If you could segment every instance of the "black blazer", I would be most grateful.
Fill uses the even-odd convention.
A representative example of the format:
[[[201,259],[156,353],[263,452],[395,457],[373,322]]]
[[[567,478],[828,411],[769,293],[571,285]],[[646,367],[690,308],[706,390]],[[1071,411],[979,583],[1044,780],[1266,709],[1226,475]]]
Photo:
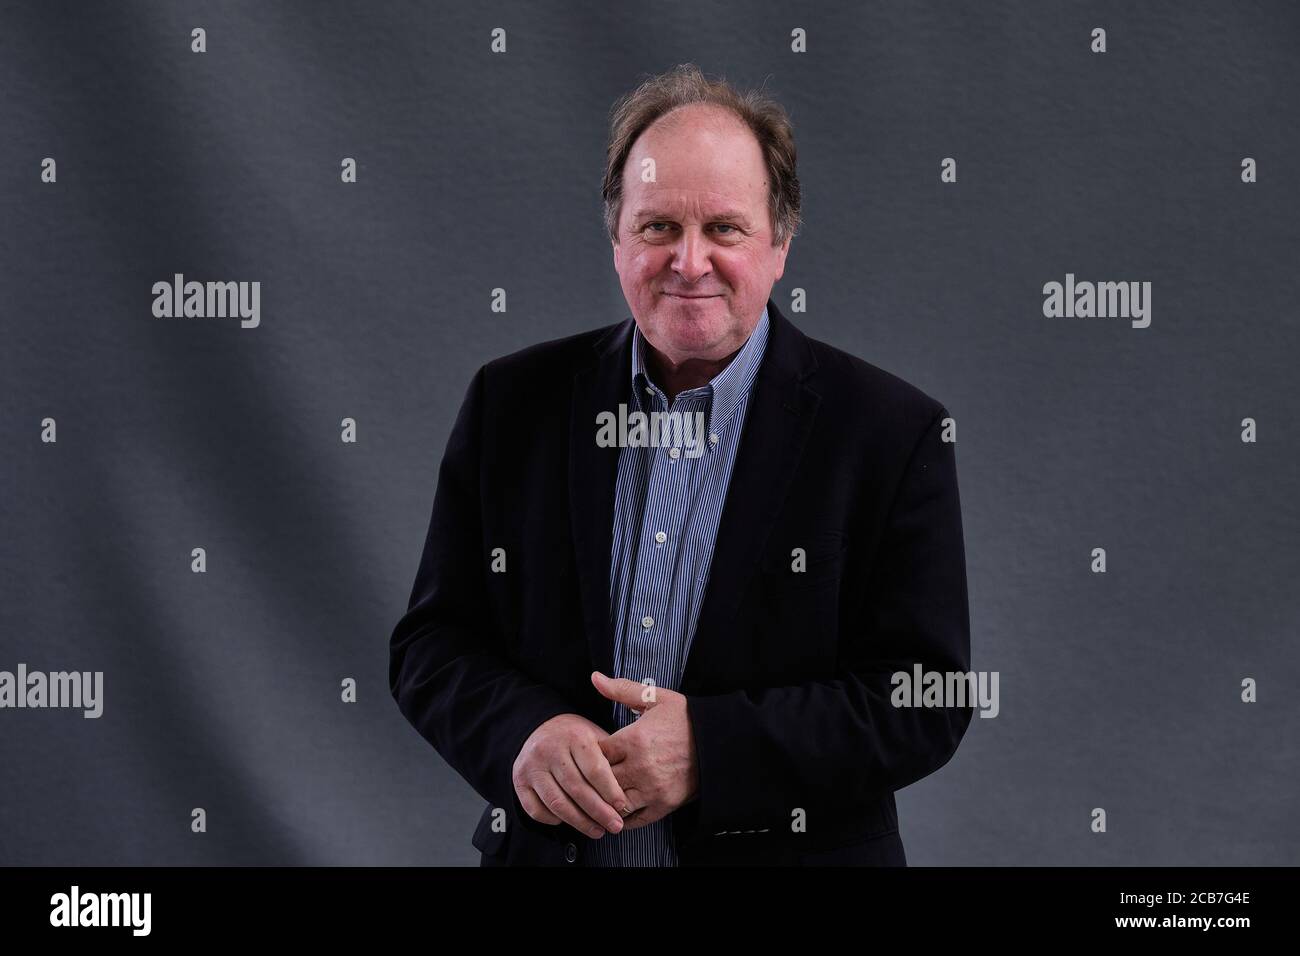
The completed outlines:
[[[912,385],[843,351],[803,335],[769,299],[769,340],[754,386],[715,545],[709,582],[679,691],[686,695],[699,759],[699,796],[670,816],[681,864],[905,864],[893,793],[946,764],[969,725],[973,708],[897,708],[890,703],[894,671],[969,671],[968,603],[954,445],[940,439],[945,408]],[[413,726],[488,803],[472,839],[484,863],[580,865],[593,841],[567,824],[545,825],[526,816],[513,791],[512,766],[527,737],[548,718],[573,711],[614,732],[610,705],[589,683],[592,669],[613,674],[609,579],[617,449],[596,444],[597,414],[629,401],[633,319],[618,324],[541,344],[490,362],[476,372],[448,442],[409,607],[390,637],[390,685],[398,706]],[[795,547],[806,552],[806,571],[791,570]],[[504,832],[492,828],[494,807],[507,811]],[[491,571],[494,548],[505,554],[505,572]]]

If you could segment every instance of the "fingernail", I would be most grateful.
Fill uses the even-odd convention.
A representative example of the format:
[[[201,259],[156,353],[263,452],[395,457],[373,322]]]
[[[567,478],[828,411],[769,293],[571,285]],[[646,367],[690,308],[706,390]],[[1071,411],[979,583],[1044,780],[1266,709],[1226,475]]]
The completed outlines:
[[[623,827],[623,824],[621,820],[619,820],[611,827],[611,832],[616,833],[620,832]]]

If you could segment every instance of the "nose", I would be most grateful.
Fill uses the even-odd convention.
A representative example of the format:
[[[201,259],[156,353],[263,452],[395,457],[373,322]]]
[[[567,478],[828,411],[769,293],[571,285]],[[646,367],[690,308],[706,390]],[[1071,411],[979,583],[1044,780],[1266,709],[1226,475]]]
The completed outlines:
[[[675,246],[672,268],[686,283],[693,283],[711,271],[709,244],[697,228],[683,228],[680,238]]]

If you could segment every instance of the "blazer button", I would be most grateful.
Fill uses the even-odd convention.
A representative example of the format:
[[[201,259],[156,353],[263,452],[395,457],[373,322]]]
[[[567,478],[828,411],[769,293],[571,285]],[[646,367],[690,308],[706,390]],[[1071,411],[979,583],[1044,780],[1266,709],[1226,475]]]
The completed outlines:
[[[566,845],[565,852],[565,858],[567,862],[572,863],[577,859],[577,848],[575,844],[571,843]]]

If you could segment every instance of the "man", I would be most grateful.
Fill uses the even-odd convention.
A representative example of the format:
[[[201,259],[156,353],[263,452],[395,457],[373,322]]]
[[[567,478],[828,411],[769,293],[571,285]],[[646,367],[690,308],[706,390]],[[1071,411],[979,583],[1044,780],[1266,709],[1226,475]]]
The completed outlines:
[[[614,263],[633,318],[496,359],[477,370],[448,442],[411,603],[391,637],[391,687],[403,715],[488,802],[472,839],[485,865],[906,864],[893,793],[947,763],[970,722],[972,707],[899,708],[891,703],[893,673],[968,671],[969,633],[964,554],[953,445],[942,440],[946,408],[903,380],[799,332],[770,298],[800,219],[793,136],[782,108],[757,94],[744,95],[688,66],[646,82],[613,112],[604,197]],[[674,412],[705,425],[695,442],[608,441],[610,420],[632,421],[635,412]]]

